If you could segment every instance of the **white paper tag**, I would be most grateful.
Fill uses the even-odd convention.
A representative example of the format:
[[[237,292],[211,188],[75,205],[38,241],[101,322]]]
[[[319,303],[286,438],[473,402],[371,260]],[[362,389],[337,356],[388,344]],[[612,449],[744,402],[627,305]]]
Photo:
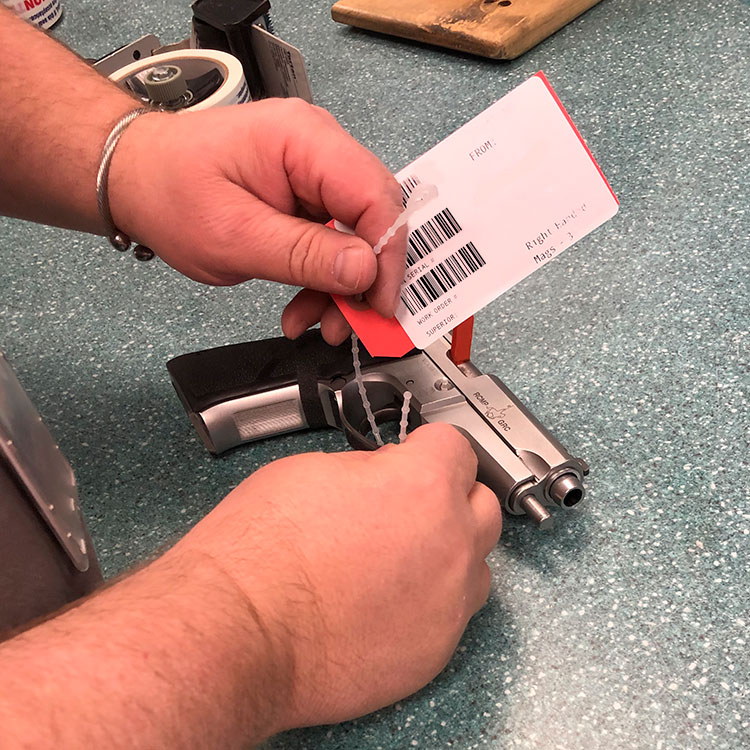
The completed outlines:
[[[618,212],[618,202],[603,175],[544,76],[538,73],[396,174],[406,196],[419,184],[437,185],[438,196],[410,217],[406,268],[396,320],[408,338],[397,347],[413,345],[421,349],[449,331]],[[400,355],[389,344],[398,326],[380,324],[377,314],[348,314],[346,301],[336,298],[340,307],[371,354]]]
[[[251,29],[253,49],[255,53],[266,93],[273,97],[299,97],[310,103],[313,102],[312,93],[303,57],[298,49],[257,25],[253,25]]]

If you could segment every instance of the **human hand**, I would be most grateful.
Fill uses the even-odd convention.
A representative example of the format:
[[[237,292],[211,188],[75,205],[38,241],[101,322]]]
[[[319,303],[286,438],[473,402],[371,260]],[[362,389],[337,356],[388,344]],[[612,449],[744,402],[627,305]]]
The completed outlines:
[[[110,207],[116,225],[188,277],[208,284],[231,285],[253,278],[262,278],[305,287],[286,308],[281,322],[285,334],[293,339],[320,320],[324,338],[331,344],[342,343],[350,328],[327,293],[349,295],[365,292],[369,304],[386,318],[394,315],[404,266],[405,241],[403,232],[376,257],[371,249],[402,210],[400,187],[380,161],[344,131],[330,114],[299,99],[271,99],[243,105],[176,114],[156,113],[139,117],[126,131],[116,149],[109,178]],[[323,225],[331,216],[356,230],[354,237]]]
[[[388,445],[372,453],[306,454],[275,461],[245,480],[167,554],[196,559],[207,556],[216,561],[244,593],[275,654],[288,654],[279,664],[291,664],[288,694],[271,701],[276,707],[283,706],[275,731],[299,726],[336,722],[362,715],[415,692],[441,671],[450,658],[470,617],[483,605],[489,593],[490,573],[484,560],[496,543],[501,529],[501,511],[494,493],[475,481],[477,458],[466,440],[452,426],[433,424],[416,429],[402,445]]]

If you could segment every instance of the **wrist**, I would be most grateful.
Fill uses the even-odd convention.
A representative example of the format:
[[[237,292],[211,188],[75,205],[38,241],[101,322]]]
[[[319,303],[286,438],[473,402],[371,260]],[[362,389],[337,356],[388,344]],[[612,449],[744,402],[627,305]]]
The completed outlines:
[[[198,634],[207,662],[206,667],[231,695],[229,705],[233,707],[238,732],[256,742],[290,727],[289,714],[294,678],[294,654],[288,630],[277,626],[275,620],[262,604],[246,593],[214,556],[183,544],[178,545],[148,567],[152,574],[177,579],[184,595],[178,598],[185,605],[176,618]]]
[[[141,227],[156,222],[163,212],[160,206],[144,206],[144,195],[158,195],[160,200],[170,200],[169,196],[161,193],[157,187],[152,184],[155,176],[149,169],[150,162],[162,148],[159,142],[159,136],[164,118],[173,116],[173,113],[153,111],[139,116],[124,130],[111,158],[107,189],[111,217],[116,229],[126,233],[135,242],[141,242],[145,240]]]

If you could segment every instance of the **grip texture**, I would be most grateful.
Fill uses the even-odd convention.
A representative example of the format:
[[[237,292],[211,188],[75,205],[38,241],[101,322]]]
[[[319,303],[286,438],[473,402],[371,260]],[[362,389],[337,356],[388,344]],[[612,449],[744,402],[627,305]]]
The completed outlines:
[[[318,382],[340,377],[349,377],[353,371],[351,347],[348,341],[336,347],[330,346],[323,340],[319,329],[312,329],[293,341],[282,337],[225,346],[178,356],[167,363],[167,368],[180,398],[188,411],[199,413],[219,403],[292,385],[299,384],[303,408],[310,427],[321,427],[327,424],[318,393]],[[363,366],[378,361],[363,351],[361,355]]]

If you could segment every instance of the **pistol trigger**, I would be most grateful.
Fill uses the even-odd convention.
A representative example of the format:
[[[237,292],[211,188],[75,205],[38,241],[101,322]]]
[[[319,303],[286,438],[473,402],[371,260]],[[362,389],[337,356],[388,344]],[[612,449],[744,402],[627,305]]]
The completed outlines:
[[[356,450],[363,450],[372,451],[377,450],[378,446],[375,442],[370,440],[355,429],[344,420],[342,420],[343,431],[344,431],[347,441],[352,448]]]

